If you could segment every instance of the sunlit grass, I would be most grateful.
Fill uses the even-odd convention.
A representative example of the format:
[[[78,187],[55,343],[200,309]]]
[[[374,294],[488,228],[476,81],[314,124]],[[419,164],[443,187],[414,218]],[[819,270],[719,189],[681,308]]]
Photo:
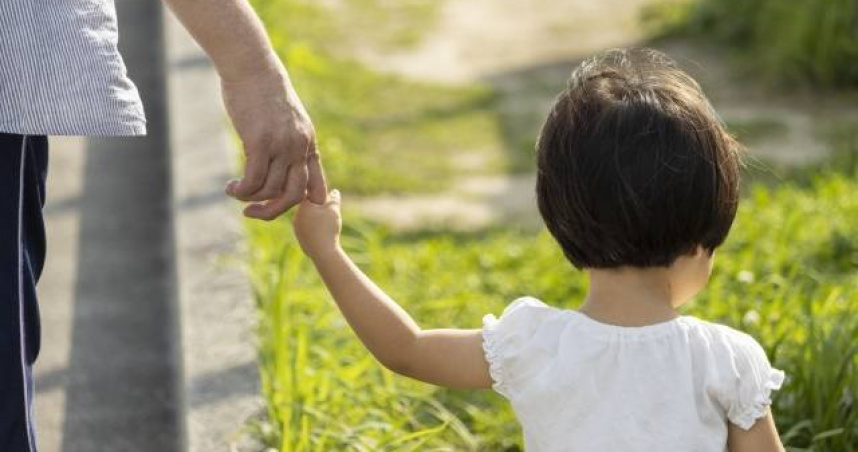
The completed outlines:
[[[531,140],[502,144],[511,127],[532,128],[532,124],[518,125],[519,117],[498,121],[496,93],[482,86],[451,87],[426,84],[377,73],[357,63],[333,56],[348,34],[314,2],[299,0],[254,0],[315,121],[330,180],[345,193],[346,227],[343,243],[360,265],[426,327],[479,327],[483,314],[499,314],[507,303],[522,295],[534,295],[555,306],[575,308],[586,291],[584,275],[572,269],[545,231],[510,228],[483,230],[468,234],[439,231],[398,234],[350,214],[350,197],[356,194],[436,191],[475,169],[458,166],[454,149],[529,148]],[[858,131],[852,121],[820,130],[836,150],[835,158],[815,169],[779,169],[762,174],[752,171],[733,233],[717,254],[714,274],[706,290],[684,310],[688,313],[734,326],[754,335],[764,345],[775,365],[788,372],[787,383],[775,396],[774,408],[783,440],[795,450],[826,452],[858,451],[858,363],[854,354],[858,341]],[[248,223],[250,272],[259,309],[260,366],[267,413],[254,429],[265,446],[281,451],[511,451],[521,449],[520,432],[509,405],[496,393],[442,390],[400,378],[383,369],[357,341],[294,241],[287,219],[270,224]],[[525,152],[506,155],[488,154],[483,171],[528,170],[532,165]],[[781,132],[777,123],[736,124],[747,139]],[[407,22],[407,11],[421,11],[429,3],[412,0],[391,14]],[[371,20],[383,0],[342,0],[370,8],[362,20]]]
[[[691,314],[732,325],[756,336],[768,351],[775,364],[789,373],[787,384],[775,397],[775,413],[785,441],[793,447],[813,447],[818,451],[858,451],[858,408],[854,399],[858,381],[858,365],[854,353],[858,343],[858,238],[858,182],[839,174],[817,176],[809,186],[783,185],[779,187],[755,186],[744,201],[730,239],[716,254],[716,268],[709,286],[685,311]],[[521,443],[513,414],[503,399],[489,392],[469,393],[441,390],[394,376],[376,364],[352,334],[292,239],[287,221],[271,225],[252,225],[253,271],[261,311],[262,367],[265,396],[269,402],[270,444],[282,450],[452,450],[505,450]],[[391,234],[381,227],[350,218],[345,244],[362,267],[427,327],[478,327],[484,313],[499,313],[508,302],[521,295],[533,295],[560,307],[575,308],[585,291],[584,276],[572,270],[545,232],[520,230],[490,230],[466,235],[440,232],[412,235]]]

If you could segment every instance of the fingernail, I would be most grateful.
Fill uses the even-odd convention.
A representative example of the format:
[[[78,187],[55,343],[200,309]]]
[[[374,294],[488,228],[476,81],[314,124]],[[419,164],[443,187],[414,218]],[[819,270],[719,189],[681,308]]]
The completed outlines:
[[[226,189],[227,194],[232,195],[234,195],[235,187],[238,183],[238,181],[236,180],[231,180],[227,182]]]
[[[256,204],[250,204],[243,210],[243,214],[246,216],[253,217],[258,214],[260,210],[260,206]]]

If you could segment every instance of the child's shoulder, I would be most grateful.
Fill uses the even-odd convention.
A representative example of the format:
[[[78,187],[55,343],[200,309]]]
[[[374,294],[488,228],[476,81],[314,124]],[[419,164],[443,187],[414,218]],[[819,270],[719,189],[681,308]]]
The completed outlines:
[[[550,306],[535,298],[527,296],[516,299],[507,306],[499,318],[491,314],[486,315],[483,320],[485,334],[489,336],[513,336],[519,341],[540,331],[545,331],[546,324],[561,322],[569,311]]]
[[[749,334],[739,330],[723,324],[705,320],[692,316],[682,316],[683,322],[688,327],[690,331],[701,338],[723,344],[734,346],[751,346],[755,345],[759,347],[759,343]]]
[[[726,325],[703,320],[690,316],[682,316],[689,330],[687,337],[697,352],[706,353],[731,368],[738,369],[745,367],[755,367],[769,364],[765,350],[757,340],[749,334]]]
[[[517,342],[523,343],[534,340],[543,342],[555,339],[559,340],[560,336],[581,338],[590,336],[618,340],[637,340],[669,335],[673,336],[677,341],[688,341],[697,352],[705,352],[712,355],[717,359],[737,360],[741,361],[765,359],[766,355],[762,347],[753,336],[726,325],[686,315],[678,317],[672,321],[649,326],[628,328],[601,324],[576,311],[551,306],[533,297],[523,297],[515,300],[506,307],[499,318],[489,314],[483,318],[485,334],[489,336],[506,336]],[[568,335],[570,329],[580,334]]]
[[[713,393],[725,411],[728,418],[731,422],[746,430],[751,427],[758,418],[764,415],[771,402],[771,392],[780,388],[785,378],[785,373],[771,365],[766,352],[759,342],[751,335],[725,325],[686,316],[687,323],[693,326],[695,333],[688,335],[691,339],[697,362],[704,363],[705,372],[707,376],[711,377]]]

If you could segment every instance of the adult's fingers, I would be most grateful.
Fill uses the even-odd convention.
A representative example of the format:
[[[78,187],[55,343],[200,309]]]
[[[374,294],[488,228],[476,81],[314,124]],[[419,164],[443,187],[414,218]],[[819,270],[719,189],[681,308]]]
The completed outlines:
[[[226,190],[228,195],[240,200],[247,201],[263,187],[267,178],[271,161],[269,157],[261,155],[251,154],[248,158],[245,167],[244,177],[236,183],[232,183],[228,184]]]
[[[283,192],[286,181],[289,165],[285,157],[279,156],[273,159],[270,163],[267,176],[264,184],[259,190],[242,200],[253,202],[266,201],[279,197]]]
[[[308,156],[307,163],[308,174],[307,197],[313,202],[317,204],[324,204],[327,197],[328,190],[324,171],[321,162],[321,155],[317,152],[314,144]]]
[[[288,171],[285,190],[280,196],[265,203],[258,203],[252,204],[245,208],[244,213],[247,217],[265,220],[274,220],[294,206],[301,202],[305,195],[308,178],[308,170],[306,164],[300,163],[295,165],[290,166]]]

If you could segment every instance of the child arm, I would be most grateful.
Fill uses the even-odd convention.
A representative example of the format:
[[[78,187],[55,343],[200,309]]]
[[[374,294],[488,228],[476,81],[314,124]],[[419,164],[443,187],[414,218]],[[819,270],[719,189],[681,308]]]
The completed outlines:
[[[481,330],[458,330],[452,329],[422,330],[403,308],[397,304],[360,270],[342,250],[338,249],[327,256],[314,260],[317,269],[329,291],[349,324],[366,347],[384,366],[395,372],[424,382],[457,389],[481,389],[490,387],[491,382],[482,348]]]
[[[784,450],[778,435],[771,413],[769,412],[765,416],[758,419],[750,429],[744,430],[730,422],[728,429],[728,448],[730,452],[783,452]]]
[[[492,383],[482,346],[481,330],[460,330],[450,329],[422,330],[403,308],[398,305],[359,269],[339,246],[338,239],[341,222],[339,212],[340,196],[335,190],[325,205],[317,205],[305,200],[301,205],[295,219],[295,231],[302,249],[312,260],[329,291],[349,324],[366,347],[384,366],[399,374],[432,384],[458,389],[488,389]]]

